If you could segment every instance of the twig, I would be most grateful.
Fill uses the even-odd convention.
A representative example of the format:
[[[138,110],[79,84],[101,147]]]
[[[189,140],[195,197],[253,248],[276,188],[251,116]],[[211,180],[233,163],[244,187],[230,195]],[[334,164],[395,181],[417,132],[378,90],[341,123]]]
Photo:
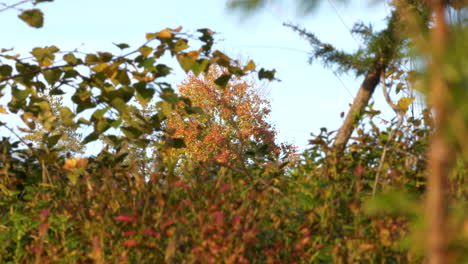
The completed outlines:
[[[14,4],[7,6],[3,7],[5,8],[0,9],[0,12],[2,12],[15,7],[17,6],[25,3],[30,1],[32,0],[24,0],[20,1]]]
[[[380,176],[385,159],[388,147],[389,147],[391,142],[397,131],[399,131],[403,123],[404,117],[404,112],[402,112],[399,106],[394,104],[391,99],[388,93],[387,87],[385,81],[385,73],[383,70],[381,73],[381,79],[384,96],[387,102],[393,110],[394,110],[398,117],[398,121],[397,125],[395,129],[391,131],[389,138],[386,143],[383,149],[383,150],[377,170],[374,182],[372,193],[372,197],[375,197],[376,192],[378,183],[380,178]]]

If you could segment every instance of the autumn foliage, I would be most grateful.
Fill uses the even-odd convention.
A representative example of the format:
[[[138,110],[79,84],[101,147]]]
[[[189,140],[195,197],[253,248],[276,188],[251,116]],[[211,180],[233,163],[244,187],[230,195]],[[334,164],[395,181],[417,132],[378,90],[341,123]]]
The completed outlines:
[[[0,139],[0,263],[268,263],[426,263],[424,210],[431,211],[431,205],[421,206],[428,193],[428,151],[434,130],[433,110],[426,109],[415,115],[406,113],[412,101],[401,101],[398,119],[386,120],[371,103],[355,114],[354,132],[348,144],[338,151],[332,146],[337,134],[324,128],[312,135],[308,147],[298,156],[291,145],[276,143],[274,129],[266,120],[271,108],[259,86],[253,81],[252,73],[262,79],[275,80],[274,72],[259,68],[251,61],[244,65],[213,48],[215,33],[206,28],[196,31],[201,47],[188,46],[190,38],[179,27],[146,34],[146,42],[134,50],[116,55],[110,52],[83,53],[75,51],[62,51],[55,46],[32,49],[32,57],[21,57],[8,48],[0,50],[0,89],[12,94],[9,102],[0,101],[0,115],[20,117],[24,123],[18,129],[0,120],[0,128],[10,133]],[[445,217],[449,249],[440,251],[453,263],[468,263],[467,161],[466,156],[454,155],[444,182],[448,212]],[[98,141],[103,145],[95,154],[76,156],[62,133],[81,131],[88,133],[81,144]],[[188,75],[175,91],[165,80],[172,68],[159,62],[164,54],[176,59]],[[455,131],[452,147],[459,153],[466,154],[466,147],[456,132],[465,130],[461,111],[451,119],[458,130],[443,130],[448,134]],[[21,11],[19,17],[30,26],[42,27],[43,13],[35,8]],[[351,57],[320,44],[319,48],[337,55],[341,63],[366,61],[369,57]],[[71,87],[70,106],[58,104],[52,107],[50,96],[62,96]],[[466,80],[466,73],[453,80],[456,85]],[[131,47],[121,42],[115,46],[121,51]],[[387,73],[399,81],[403,74],[395,72]],[[463,99],[466,85],[456,90]],[[450,73],[456,76],[458,67],[452,67]],[[379,48],[377,42],[368,49]],[[36,0],[34,4],[51,1]]]
[[[214,66],[205,74],[197,76],[192,74],[178,86],[179,94],[191,101],[193,105],[200,108],[200,113],[195,115],[187,116],[184,111],[185,103],[181,101],[174,112],[165,120],[165,127],[173,138],[183,138],[185,147],[181,149],[172,149],[166,158],[173,159],[186,169],[192,169],[197,167],[205,169],[217,165],[228,167],[244,168],[250,163],[261,160],[266,161],[278,158],[280,154],[289,155],[293,147],[285,145],[280,146],[275,141],[276,132],[266,120],[270,111],[269,103],[262,92],[250,79],[236,77],[231,78],[225,88],[218,85],[214,82],[227,71]]]

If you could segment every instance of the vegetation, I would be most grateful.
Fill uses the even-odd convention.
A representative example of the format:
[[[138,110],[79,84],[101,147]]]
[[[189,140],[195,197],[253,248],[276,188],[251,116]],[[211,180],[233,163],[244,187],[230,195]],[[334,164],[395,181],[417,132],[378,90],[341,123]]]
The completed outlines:
[[[275,143],[275,130],[265,121],[270,109],[251,76],[255,72],[259,79],[275,80],[274,70],[258,69],[253,61],[243,64],[214,49],[213,31],[198,29],[200,47],[188,46],[192,39],[179,28],[147,33],[145,43],[133,50],[125,42],[117,45],[124,55],[101,52],[83,54],[76,51],[62,51],[55,46],[33,48],[29,59],[4,48],[0,53],[0,92],[12,94],[10,102],[0,104],[0,114],[20,116],[25,126],[16,129],[2,121],[0,125],[17,137],[2,137],[0,143],[0,263],[468,263],[468,187],[466,180],[468,161],[466,94],[466,52],[463,48],[468,34],[465,22],[445,24],[444,9],[461,9],[459,1],[449,6],[399,0],[388,20],[388,28],[374,33],[369,26],[357,24],[353,31],[364,39],[364,47],[352,55],[339,51],[299,26],[287,25],[311,42],[315,58],[336,69],[365,76],[360,92],[341,129],[336,133],[324,128],[310,140],[310,147],[299,155],[291,145]],[[406,114],[414,98],[403,96],[395,103],[388,90],[393,87],[399,92],[415,89],[429,94],[429,108],[414,117]],[[175,58],[188,75],[176,92],[165,79],[172,69],[159,62],[164,53]],[[379,125],[379,113],[369,101],[379,83],[396,117]],[[36,8],[21,11],[19,18],[32,27],[42,27],[43,12]],[[92,141],[102,142],[102,150],[96,155],[78,155]],[[401,66],[416,58],[424,63],[423,69],[407,71]],[[264,1],[231,1],[234,7],[255,8]],[[3,10],[31,2],[39,7],[46,1],[36,0],[5,6]],[[82,140],[77,131],[85,127],[93,128]],[[71,104],[62,102],[58,96],[71,94]],[[432,11],[436,20],[430,21]]]

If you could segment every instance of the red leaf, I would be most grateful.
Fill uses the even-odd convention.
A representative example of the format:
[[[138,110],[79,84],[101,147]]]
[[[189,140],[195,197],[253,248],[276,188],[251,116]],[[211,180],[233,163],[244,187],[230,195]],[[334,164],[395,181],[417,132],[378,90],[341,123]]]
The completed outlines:
[[[123,244],[123,246],[128,247],[133,247],[137,245],[138,243],[138,241],[132,239],[125,241]]]
[[[141,232],[146,235],[155,237],[159,239],[160,237],[160,233],[156,232],[152,229],[150,228],[148,228],[141,231]]]
[[[124,235],[127,236],[132,236],[136,235],[136,232],[134,231],[128,231],[124,232]]]
[[[166,221],[161,224],[161,228],[164,229],[172,224],[177,220],[174,219],[170,219]]]
[[[218,211],[217,211],[212,214],[212,217],[217,225],[222,225],[224,221],[224,217],[222,212]]]
[[[49,218],[50,213],[50,209],[42,209],[40,212],[40,217],[41,221],[43,221],[47,220],[48,216]]]
[[[135,222],[135,221],[134,217],[126,215],[120,215],[114,218],[117,221],[131,222]]]

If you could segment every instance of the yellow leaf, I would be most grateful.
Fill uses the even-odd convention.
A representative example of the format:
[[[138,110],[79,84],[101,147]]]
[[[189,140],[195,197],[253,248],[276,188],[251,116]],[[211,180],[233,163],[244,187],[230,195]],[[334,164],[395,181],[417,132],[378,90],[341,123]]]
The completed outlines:
[[[8,114],[7,110],[1,105],[0,106],[0,113],[4,114]]]
[[[151,40],[155,38],[156,38],[156,34],[154,33],[147,33],[145,37],[146,37],[147,40]]]
[[[253,70],[255,70],[256,66],[256,65],[251,59],[245,67],[244,67],[243,71],[247,72]]]
[[[154,80],[155,78],[153,76],[149,75],[144,75],[140,73],[135,72],[131,73],[133,74],[133,78],[139,81],[150,82]]]
[[[104,71],[109,65],[106,63],[102,63],[97,65],[93,67],[92,66],[92,70],[98,73]]]
[[[414,97],[402,97],[398,102],[397,104],[400,109],[405,112],[408,110],[409,106],[413,103],[414,99]]]
[[[170,29],[165,28],[167,29],[165,29],[157,33],[156,34],[156,38],[160,39],[161,40],[173,38],[171,37],[173,36],[170,30]]]
[[[75,158],[70,159],[66,160],[63,166],[63,169],[67,171],[71,171],[76,168],[77,160],[79,159]]]
[[[181,31],[183,27],[181,26],[178,27],[174,29],[171,29],[171,31],[176,32],[180,32]]]
[[[191,51],[187,53],[187,55],[190,59],[194,61],[199,57],[200,53],[199,51]]]
[[[154,50],[150,47],[147,46],[143,46],[139,48],[140,53],[141,53],[144,58],[148,57],[148,55]]]
[[[47,67],[51,65],[52,63],[53,62],[49,59],[45,59],[40,61],[39,62],[39,66],[43,67]]]
[[[66,160],[63,166],[63,169],[67,171],[72,171],[75,169],[83,168],[87,166],[88,162],[88,160],[84,158],[72,158]]]
[[[33,133],[34,131],[29,129],[18,127],[17,126],[18,130],[20,130],[21,132],[28,133]]]

